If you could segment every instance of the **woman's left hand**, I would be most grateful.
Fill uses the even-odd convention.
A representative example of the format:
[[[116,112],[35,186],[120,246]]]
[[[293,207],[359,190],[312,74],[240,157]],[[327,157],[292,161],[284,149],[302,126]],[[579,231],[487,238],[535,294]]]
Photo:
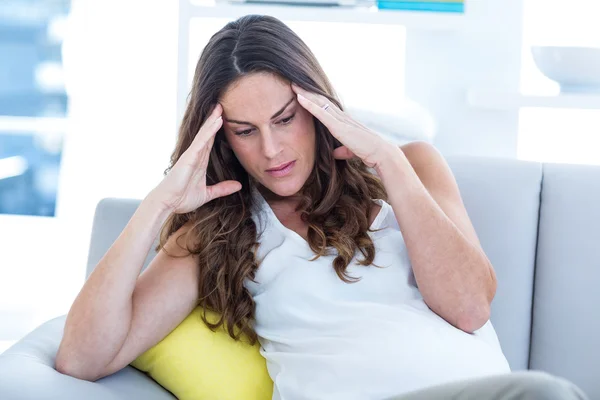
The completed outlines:
[[[349,159],[357,156],[369,167],[377,169],[389,154],[393,154],[392,148],[397,151],[399,149],[387,141],[355,120],[338,108],[335,104],[330,102],[326,97],[307,91],[292,83],[292,89],[297,95],[299,103],[326,126],[334,137],[344,145],[334,150],[334,158],[339,159]]]

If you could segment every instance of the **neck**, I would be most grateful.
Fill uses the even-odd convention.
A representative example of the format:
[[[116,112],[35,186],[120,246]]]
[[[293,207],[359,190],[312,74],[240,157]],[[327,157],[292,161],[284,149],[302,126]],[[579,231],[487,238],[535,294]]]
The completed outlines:
[[[287,208],[289,207],[295,210],[299,204],[301,200],[301,195],[300,193],[290,196],[281,196],[274,193],[262,185],[258,185],[257,189],[262,196],[267,202],[270,206],[276,206],[279,208]]]

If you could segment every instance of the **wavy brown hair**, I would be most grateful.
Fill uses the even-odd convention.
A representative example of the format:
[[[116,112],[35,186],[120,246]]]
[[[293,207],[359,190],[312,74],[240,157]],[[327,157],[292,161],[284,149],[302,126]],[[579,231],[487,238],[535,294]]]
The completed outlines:
[[[207,186],[226,180],[235,180],[242,183],[242,189],[235,194],[214,200],[189,213],[171,215],[163,226],[157,250],[163,249],[169,237],[184,225],[190,226],[185,236],[185,246],[189,252],[197,256],[200,264],[199,303],[205,310],[203,321],[214,330],[224,325],[232,339],[238,339],[245,334],[253,344],[257,338],[252,328],[254,315],[254,300],[244,284],[247,280],[254,280],[258,265],[254,255],[260,234],[252,218],[253,199],[252,192],[253,182],[227,145],[222,128],[216,135],[207,168]],[[324,72],[313,54],[302,40],[289,27],[274,17],[250,15],[229,23],[212,37],[203,51],[197,64],[187,107],[182,121],[176,146],[165,174],[170,170],[190,145],[212,108],[231,84],[238,79],[251,73],[264,72],[272,73],[305,89],[323,95],[342,109],[341,104]],[[348,275],[346,269],[358,250],[364,255],[360,263],[365,266],[373,264],[375,247],[368,233],[373,198],[387,199],[382,182],[359,160],[335,160],[332,154],[334,149],[341,145],[315,117],[316,151],[315,165],[301,192],[302,197],[297,210],[308,225],[308,242],[316,258],[338,251],[332,265],[340,279],[349,283],[358,279]],[[220,316],[217,320],[208,321],[206,310],[215,311]]]

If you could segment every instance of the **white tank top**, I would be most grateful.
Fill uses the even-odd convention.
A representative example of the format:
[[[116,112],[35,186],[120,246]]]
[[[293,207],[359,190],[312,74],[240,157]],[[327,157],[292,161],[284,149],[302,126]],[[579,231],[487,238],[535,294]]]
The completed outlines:
[[[246,285],[256,304],[255,327],[261,346],[261,353],[266,359],[269,373],[274,382],[274,400],[321,400],[384,399],[429,386],[457,380],[509,372],[510,368],[503,354],[493,327],[490,321],[472,335],[454,327],[428,308],[417,287],[403,238],[391,206],[384,201],[376,200],[381,209],[370,227],[379,231],[369,233],[376,247],[375,266],[350,265],[347,270],[351,276],[361,278],[357,283],[345,283],[337,276],[332,265],[335,255],[321,257],[314,261],[309,261],[314,255],[307,242],[300,235],[281,224],[262,195],[254,191],[258,207],[253,214],[259,233],[259,247],[256,254],[259,266],[254,282],[247,281]]]

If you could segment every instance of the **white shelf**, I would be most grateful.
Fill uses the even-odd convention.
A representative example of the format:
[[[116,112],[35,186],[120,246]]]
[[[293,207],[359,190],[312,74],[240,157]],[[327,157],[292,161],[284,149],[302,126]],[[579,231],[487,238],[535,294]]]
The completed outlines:
[[[429,12],[416,12],[396,10],[380,10],[375,7],[335,7],[247,4],[229,4],[220,3],[211,6],[196,4],[191,4],[186,13],[189,18],[223,18],[232,19],[248,14],[257,14],[270,15],[285,21],[305,21],[386,24],[402,25],[409,29],[443,31],[449,31],[460,30],[465,26],[466,18],[464,14],[456,14]]]
[[[470,106],[481,109],[494,110],[512,110],[524,107],[559,108],[574,109],[600,109],[600,94],[561,94],[552,96],[550,95],[529,95],[518,93],[483,89],[485,90],[470,90],[467,94],[467,102]]]
[[[39,133],[42,134],[65,133],[68,123],[67,118],[30,117],[0,116],[0,133],[23,134]]]

